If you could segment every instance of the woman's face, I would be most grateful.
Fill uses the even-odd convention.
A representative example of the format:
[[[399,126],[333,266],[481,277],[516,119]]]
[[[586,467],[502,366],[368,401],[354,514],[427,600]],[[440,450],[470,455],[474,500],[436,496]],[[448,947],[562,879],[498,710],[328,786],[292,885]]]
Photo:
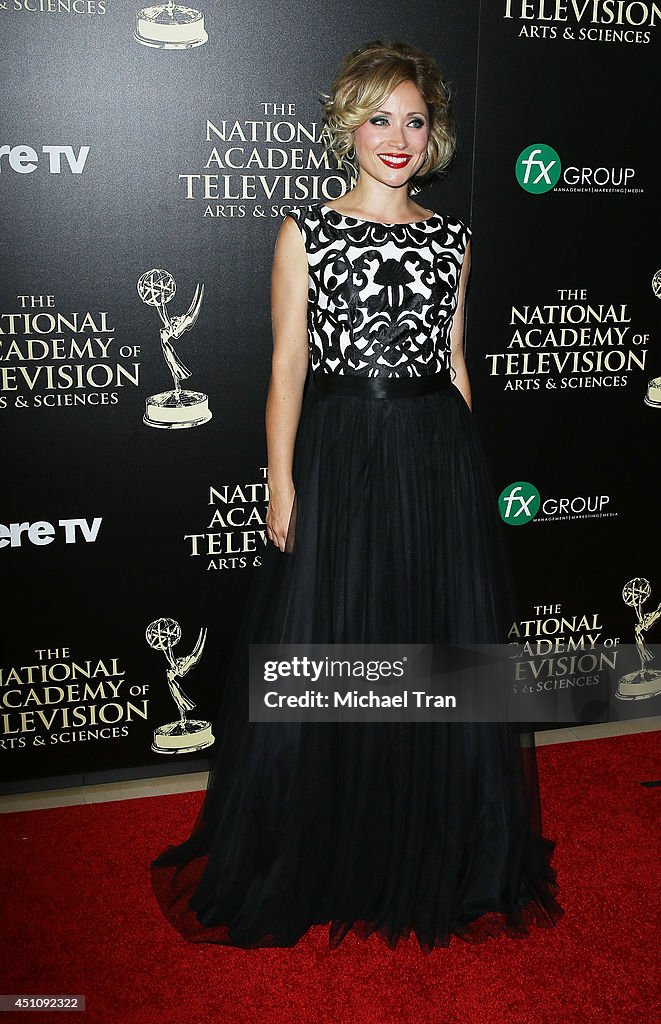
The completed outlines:
[[[429,133],[429,117],[426,102],[413,82],[405,81],[393,90],[378,110],[354,132],[354,143],[361,176],[368,176],[394,188],[403,186],[424,164]]]

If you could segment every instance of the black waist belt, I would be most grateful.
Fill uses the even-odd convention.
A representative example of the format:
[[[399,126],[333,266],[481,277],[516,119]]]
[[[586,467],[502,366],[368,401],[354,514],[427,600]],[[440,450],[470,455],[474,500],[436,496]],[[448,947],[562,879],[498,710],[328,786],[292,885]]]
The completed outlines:
[[[436,373],[422,376],[388,377],[384,375],[370,377],[354,374],[325,373],[316,369],[312,375],[315,388],[322,394],[329,393],[376,398],[390,398],[414,396],[430,393],[451,386],[450,369],[444,369]]]

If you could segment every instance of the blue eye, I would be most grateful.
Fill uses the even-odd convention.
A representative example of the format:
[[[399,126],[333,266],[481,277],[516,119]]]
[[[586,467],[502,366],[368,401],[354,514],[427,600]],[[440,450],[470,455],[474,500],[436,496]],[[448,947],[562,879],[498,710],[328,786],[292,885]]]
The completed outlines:
[[[389,123],[388,118],[383,115],[376,115],[369,119],[369,123],[378,126],[386,125]],[[409,122],[409,126],[419,129],[425,126],[425,121],[420,118],[414,118]]]

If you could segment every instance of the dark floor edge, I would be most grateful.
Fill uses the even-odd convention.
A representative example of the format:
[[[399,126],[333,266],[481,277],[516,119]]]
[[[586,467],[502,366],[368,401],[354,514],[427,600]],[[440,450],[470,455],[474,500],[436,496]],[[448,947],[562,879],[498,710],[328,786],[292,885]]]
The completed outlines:
[[[109,769],[100,771],[22,780],[0,783],[0,796],[42,792],[121,782],[138,781],[146,779],[192,774],[209,771],[209,758],[183,762],[177,762],[159,765],[137,766]]]

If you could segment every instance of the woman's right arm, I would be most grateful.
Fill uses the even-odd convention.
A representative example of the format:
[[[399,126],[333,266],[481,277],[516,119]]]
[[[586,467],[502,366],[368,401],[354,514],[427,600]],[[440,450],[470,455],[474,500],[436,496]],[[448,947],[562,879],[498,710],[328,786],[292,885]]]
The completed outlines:
[[[288,526],[294,498],[294,487],[292,475],[294,445],[301,411],[303,391],[308,365],[307,308],[308,278],[307,256],[302,236],[292,218],[287,217],[281,226],[276,243],[272,269],[271,296],[271,311],[273,338],[272,366],[266,405],[266,426],[269,502],[266,518],[268,538],[284,551]]]

